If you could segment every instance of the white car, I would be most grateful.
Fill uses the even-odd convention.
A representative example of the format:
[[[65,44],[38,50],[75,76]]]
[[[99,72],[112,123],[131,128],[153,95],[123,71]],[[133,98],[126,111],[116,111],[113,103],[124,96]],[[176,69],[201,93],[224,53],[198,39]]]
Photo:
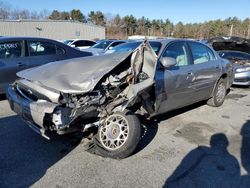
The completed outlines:
[[[79,48],[77,49],[82,50],[89,48],[95,44],[96,44],[96,42],[91,40],[73,39],[67,39],[69,40],[64,40],[63,43],[75,48]]]

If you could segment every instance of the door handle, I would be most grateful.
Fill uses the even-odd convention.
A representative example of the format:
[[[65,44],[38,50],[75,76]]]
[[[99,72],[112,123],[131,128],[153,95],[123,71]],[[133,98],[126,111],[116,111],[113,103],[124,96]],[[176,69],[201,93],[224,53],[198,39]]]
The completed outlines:
[[[17,66],[20,67],[26,66],[26,64],[21,62],[19,62],[18,61]]]
[[[218,64],[215,68],[218,69],[220,68]]]
[[[191,80],[193,82],[195,79],[194,73],[191,71],[189,73],[188,71],[186,78],[187,80]]]

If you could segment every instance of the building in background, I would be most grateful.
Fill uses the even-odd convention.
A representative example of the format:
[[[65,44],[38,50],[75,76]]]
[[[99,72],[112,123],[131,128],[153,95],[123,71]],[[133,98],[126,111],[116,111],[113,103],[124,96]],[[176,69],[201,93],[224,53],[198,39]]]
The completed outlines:
[[[74,21],[48,20],[0,20],[0,36],[20,36],[41,37],[48,38],[57,40],[72,39],[72,38],[77,39],[89,39],[93,40],[100,39],[105,39],[105,27],[98,26]]]

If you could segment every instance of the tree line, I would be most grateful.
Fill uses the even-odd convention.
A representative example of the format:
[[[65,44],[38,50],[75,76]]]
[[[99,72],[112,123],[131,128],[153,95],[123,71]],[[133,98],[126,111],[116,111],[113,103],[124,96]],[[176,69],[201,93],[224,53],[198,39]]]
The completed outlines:
[[[64,11],[52,10],[54,11],[43,10],[39,12],[35,11],[30,11],[26,9],[12,9],[10,5],[0,1],[0,19],[39,19],[62,20],[70,20],[93,24],[105,27],[106,29],[106,34],[107,38],[125,39],[131,35],[141,35],[165,37],[191,38],[200,39],[205,39],[217,36],[230,36],[230,35],[243,37],[250,38],[250,18],[248,18],[241,20],[236,17],[230,17],[226,19],[222,20],[220,19],[208,21],[200,23],[187,23],[179,22],[175,24],[168,19],[149,19],[145,17],[137,18],[132,15],[120,16],[119,14],[115,15],[109,14],[105,14],[100,11],[90,11],[86,16],[78,9],[74,9],[70,11]]]

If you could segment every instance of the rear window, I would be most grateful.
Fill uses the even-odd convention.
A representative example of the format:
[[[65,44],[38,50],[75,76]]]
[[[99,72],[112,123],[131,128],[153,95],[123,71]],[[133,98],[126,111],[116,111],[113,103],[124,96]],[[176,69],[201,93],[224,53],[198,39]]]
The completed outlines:
[[[30,41],[29,40],[28,45],[30,56],[34,56],[47,55],[52,55],[56,54],[56,45],[52,43],[48,42],[40,41]]]
[[[11,58],[15,58],[22,57],[22,43],[24,42],[20,41],[12,41],[10,42],[6,42],[0,43],[0,58],[2,59]]]

